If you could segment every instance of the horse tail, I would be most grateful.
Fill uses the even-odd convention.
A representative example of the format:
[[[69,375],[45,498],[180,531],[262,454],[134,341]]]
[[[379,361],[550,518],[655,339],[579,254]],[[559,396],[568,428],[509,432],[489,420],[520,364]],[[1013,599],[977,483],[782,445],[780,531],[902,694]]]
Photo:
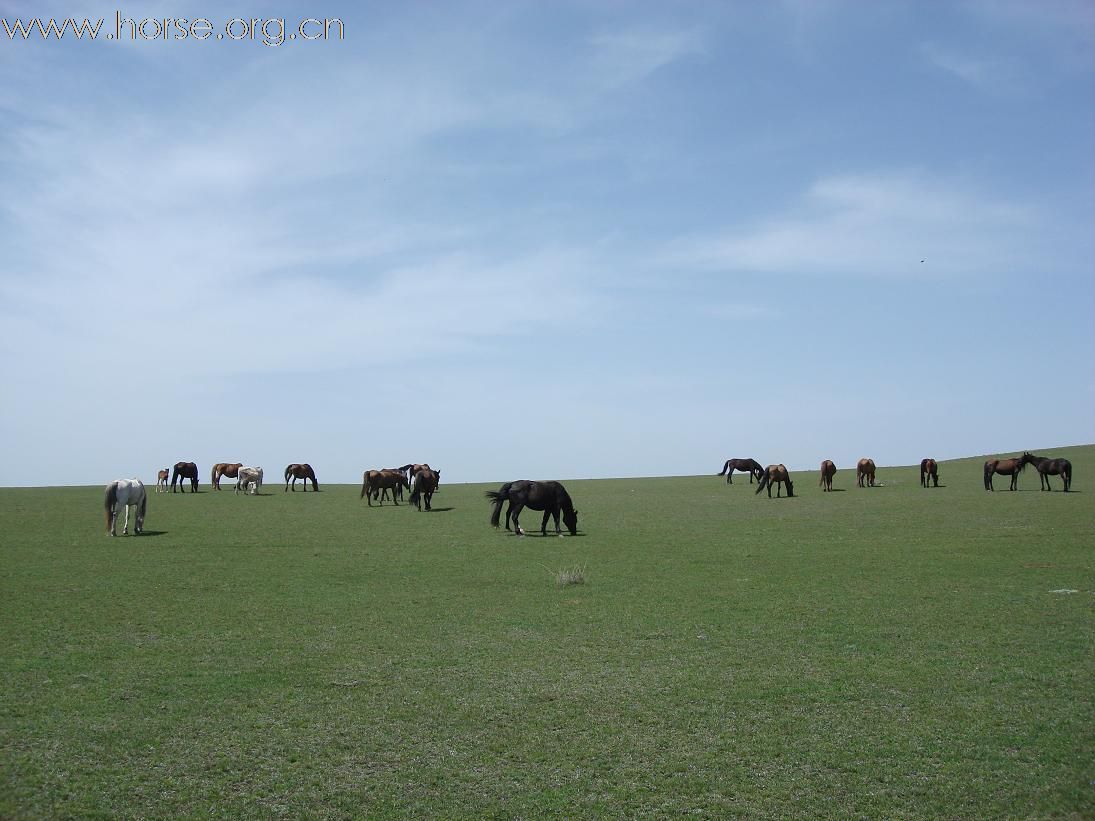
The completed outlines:
[[[104,504],[105,512],[105,523],[108,533],[110,529],[113,510],[117,502],[117,482],[112,482],[106,487]]]
[[[486,491],[485,495],[494,505],[490,521],[492,526],[496,527],[500,527],[500,516],[503,503],[507,500],[510,489],[512,483],[506,483],[497,491]]]
[[[365,498],[368,486],[368,472],[366,471],[363,475],[363,482],[362,487],[361,494],[359,498]]]
[[[730,460],[727,460],[724,465],[721,471],[716,475],[721,476],[725,475],[730,465]]]
[[[770,484],[771,479],[769,474],[766,471],[765,473],[758,483],[758,485],[755,491],[755,494],[759,494],[762,490]]]
[[[141,496],[138,511],[139,521],[143,523],[143,520],[146,514],[147,506],[147,494],[144,489],[143,484],[141,487]]]

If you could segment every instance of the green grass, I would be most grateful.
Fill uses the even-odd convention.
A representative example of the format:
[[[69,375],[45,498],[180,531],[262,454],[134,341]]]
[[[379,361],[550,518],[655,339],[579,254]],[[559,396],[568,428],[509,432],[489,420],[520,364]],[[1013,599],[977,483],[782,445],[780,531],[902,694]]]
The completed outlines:
[[[260,496],[151,494],[144,538],[104,536],[100,488],[0,489],[0,661],[0,817],[283,816],[566,817],[698,814],[702,817],[1095,817],[1095,594],[1095,446],[1057,450],[1075,463],[1075,493],[1039,493],[1036,473],[1027,470],[1018,493],[982,491],[981,459],[941,463],[942,488],[922,490],[915,468],[879,468],[877,489],[854,488],[854,466],[840,465],[832,495],[820,492],[815,474],[797,474],[795,499],[756,497],[744,476],[731,487],[715,476],[570,482],[582,536],[519,539],[491,528],[482,485],[443,485],[430,514],[403,507],[368,508],[351,485],[287,495],[274,483]],[[559,586],[558,569],[581,568],[584,584]],[[534,531],[540,515],[529,511],[522,524]]]

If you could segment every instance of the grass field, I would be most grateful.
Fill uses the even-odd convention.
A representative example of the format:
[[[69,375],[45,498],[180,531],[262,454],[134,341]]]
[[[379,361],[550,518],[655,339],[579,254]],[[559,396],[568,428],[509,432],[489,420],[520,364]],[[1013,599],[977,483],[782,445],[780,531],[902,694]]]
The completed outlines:
[[[580,536],[520,539],[489,527],[484,485],[442,485],[433,513],[361,503],[356,486],[325,486],[320,494],[284,493],[276,482],[257,498],[212,493],[151,495],[145,537],[104,536],[101,487],[0,490],[2,667],[0,702],[0,816],[437,817],[627,816],[692,813],[704,817],[1095,817],[1095,445],[1051,451],[1074,461],[1074,493],[1039,493],[1037,473],[1028,468],[1016,493],[982,490],[981,458],[941,463],[942,488],[922,490],[915,467],[879,468],[880,488],[857,489],[849,465],[838,465],[834,494],[822,494],[815,474],[797,474],[795,499],[758,498],[743,475],[730,487],[712,476],[567,482],[579,512]],[[585,583],[559,586],[558,572],[576,567]],[[529,510],[521,522],[532,531],[541,518]]]

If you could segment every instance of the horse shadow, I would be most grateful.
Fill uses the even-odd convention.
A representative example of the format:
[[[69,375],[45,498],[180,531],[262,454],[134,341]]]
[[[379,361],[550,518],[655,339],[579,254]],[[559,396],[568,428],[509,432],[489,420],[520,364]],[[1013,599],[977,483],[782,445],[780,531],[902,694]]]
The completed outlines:
[[[163,535],[167,535],[168,531],[161,531],[145,530],[138,534],[134,534],[137,536],[142,538],[147,537],[154,537]]]
[[[449,506],[451,507],[433,507],[427,512],[431,512],[435,513],[440,512],[448,512],[453,510],[456,508]]]

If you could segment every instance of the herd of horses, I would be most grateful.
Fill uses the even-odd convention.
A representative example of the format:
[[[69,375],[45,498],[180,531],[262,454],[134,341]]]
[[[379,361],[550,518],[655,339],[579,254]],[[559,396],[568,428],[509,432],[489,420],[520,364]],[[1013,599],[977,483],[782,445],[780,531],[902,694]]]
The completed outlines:
[[[997,474],[1011,476],[1010,490],[1017,490],[1018,477],[1027,464],[1033,464],[1039,473],[1042,490],[1051,490],[1050,476],[1061,476],[1064,491],[1071,491],[1072,465],[1068,459],[1040,457],[1025,451],[1021,456],[1007,459],[988,459],[984,466],[984,485],[986,490],[993,491],[993,476]],[[726,460],[717,476],[726,476],[726,482],[732,485],[732,476],[735,470],[748,473],[751,485],[756,478],[758,485],[756,494],[767,488],[769,498],[774,484],[777,488],[778,499],[785,485],[789,497],[794,496],[793,483],[785,466],[781,464],[770,465],[765,469],[754,459],[735,458]],[[871,458],[862,458],[856,464],[856,483],[858,487],[876,487],[876,464]],[[920,483],[923,488],[939,487],[939,470],[937,461],[931,457],[920,461]],[[819,484],[824,492],[833,491],[833,479],[837,470],[833,461],[827,459],[821,463]]]
[[[520,481],[505,483],[498,491],[487,491],[486,496],[493,506],[490,522],[495,527],[500,527],[502,506],[507,504],[504,527],[520,536],[525,534],[519,523],[519,516],[526,507],[543,513],[540,533],[546,537],[548,520],[553,518],[556,535],[562,535],[560,519],[572,535],[577,535],[577,514],[570,496],[562,484],[556,481]],[[441,472],[424,463],[411,463],[400,467],[364,471],[361,498],[367,498],[370,508],[376,500],[382,506],[387,497],[398,507],[404,488],[410,492],[409,503],[421,509],[432,510],[432,498],[439,485]],[[1017,490],[1018,478],[1028,464],[1034,465],[1039,474],[1041,491],[1052,490],[1049,477],[1060,476],[1065,492],[1071,491],[1072,465],[1068,459],[1036,456],[1028,451],[1018,457],[987,460],[984,465],[984,488],[993,492],[993,476],[998,475],[1010,476],[1010,490]],[[144,484],[139,479],[122,479],[107,484],[104,503],[107,532],[115,536],[118,513],[124,509],[123,535],[128,534],[130,507],[136,510],[134,534],[142,533],[147,506]],[[794,486],[789,470],[782,464],[773,464],[764,469],[755,459],[727,459],[719,473],[731,485],[734,471],[747,472],[751,484],[757,482],[756,495],[766,489],[770,499],[774,485],[778,499],[785,488],[789,497],[794,497]],[[214,490],[220,491],[222,478],[236,479],[235,492],[255,494],[262,490],[263,468],[234,463],[218,463],[213,466],[211,479]],[[157,492],[166,492],[170,482],[171,491],[185,492],[185,480],[190,480],[192,493],[198,490],[198,468],[194,462],[177,462],[172,470],[158,470]],[[296,481],[301,478],[305,493],[310,480],[314,492],[319,490],[314,470],[309,464],[289,464],[284,471],[285,491],[295,490]],[[856,484],[860,488],[876,486],[876,465],[872,459],[863,458],[856,464]],[[936,459],[926,458],[920,462],[920,483],[922,488],[939,487],[939,469]],[[821,462],[819,484],[824,492],[831,492],[837,468],[831,459]]]

